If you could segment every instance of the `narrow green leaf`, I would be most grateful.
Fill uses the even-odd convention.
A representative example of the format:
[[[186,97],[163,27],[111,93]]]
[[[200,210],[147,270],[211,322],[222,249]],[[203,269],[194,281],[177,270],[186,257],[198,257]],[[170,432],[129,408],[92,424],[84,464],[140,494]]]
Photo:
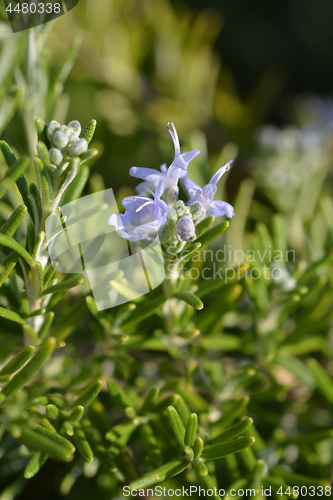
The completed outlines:
[[[14,356],[4,365],[0,371],[0,375],[11,375],[23,367],[33,354],[35,350],[33,346],[27,346]]]
[[[22,256],[30,266],[34,266],[34,261],[30,254],[15,240],[12,238],[2,234],[0,234],[0,245],[2,245],[11,248],[20,254],[21,258]]]
[[[52,440],[48,437],[37,432],[32,429],[24,424],[19,427],[21,435],[17,438],[30,449],[35,450],[48,455],[58,460],[67,462],[71,460],[73,456],[69,449],[61,444]]]
[[[215,221],[215,217],[213,216],[209,216],[199,223],[198,224],[195,229],[197,239],[207,231],[214,222]]]
[[[4,385],[8,383],[11,380],[12,376],[13,375],[0,375],[0,385]]]
[[[59,264],[59,263],[55,261],[56,262],[50,263],[44,275],[43,285],[46,287],[53,277],[56,271]]]
[[[51,311],[46,314],[43,322],[38,333],[38,337],[41,339],[46,334],[50,327],[53,321],[54,317],[54,312]]]
[[[220,223],[213,227],[209,229],[203,234],[200,237],[196,239],[194,243],[196,243],[200,242],[202,247],[203,246],[214,240],[219,236],[227,229],[229,225],[229,221],[225,221]]]
[[[185,445],[184,441],[185,437],[185,428],[177,411],[173,406],[169,406],[167,409],[167,413],[170,425],[176,438],[176,439],[181,446]]]
[[[81,133],[80,137],[85,139],[88,143],[89,144],[90,143],[92,139],[96,128],[97,122],[96,120],[92,119],[86,124]]]
[[[52,441],[58,444],[67,449],[70,453],[74,453],[75,452],[75,448],[73,444],[68,440],[65,438],[61,436],[56,432],[54,432],[54,428],[52,426],[53,431],[43,426],[38,424],[31,420],[30,419],[27,423],[28,427],[32,430],[41,435],[46,437]]]
[[[191,260],[193,256],[196,252],[201,246],[201,244],[200,242],[192,244],[188,247],[185,248],[185,251],[181,252],[181,254],[180,263],[185,263]]]
[[[97,156],[98,152],[98,150],[93,148],[91,149],[89,149],[80,156],[81,164],[84,163]]]
[[[251,473],[253,473],[255,467],[257,462],[255,455],[252,449],[253,448],[247,447],[249,448],[242,449],[239,453],[239,457],[245,468]],[[243,438],[239,438],[237,439],[241,439]],[[254,436],[253,439],[255,440]]]
[[[35,229],[33,224],[32,223],[28,223],[27,228],[27,240],[29,253],[32,254],[34,250],[35,244]]]
[[[122,446],[126,445],[131,435],[137,428],[137,424],[132,420],[128,420],[115,426],[106,433],[105,438],[109,441],[116,442]]]
[[[75,407],[74,408],[68,418],[69,421],[77,422],[80,421],[84,413],[84,407],[80,405],[79,405]]]
[[[0,307],[0,317],[2,317],[11,321],[24,325],[26,324],[26,320],[23,318],[18,314],[10,310]]]
[[[162,456],[160,448],[157,440],[152,429],[151,425],[147,423],[142,425],[139,427],[140,437],[143,445],[146,449],[150,459],[155,466],[161,465],[162,461]]]
[[[299,279],[298,282],[300,285],[305,283],[317,274],[318,269],[322,266],[328,266],[332,263],[333,259],[333,254],[329,253],[321,259],[310,266],[303,274]]]
[[[80,427],[76,426],[74,429],[74,435],[73,437],[77,450],[85,461],[85,462],[89,463],[93,461],[93,453],[89,443],[86,438],[84,431]]]
[[[201,457],[208,460],[215,460],[224,457],[224,456],[236,453],[252,445],[255,441],[254,437],[250,436],[245,437],[240,437],[235,440],[221,443],[209,446],[205,446],[203,451]]]
[[[177,396],[176,394],[172,394],[164,397],[158,402],[155,405],[153,409],[154,413],[158,413],[156,414],[162,413],[166,410],[168,406],[174,406],[177,400]]]
[[[111,396],[116,402],[120,407],[124,408],[132,406],[132,402],[125,393],[113,379],[109,379],[107,382],[107,386],[110,394]]]
[[[166,464],[165,464],[152,472],[133,482],[129,485],[132,490],[136,489],[137,490],[142,489],[163,481],[181,473],[187,468],[188,464],[188,460],[174,460]]]
[[[68,279],[47,288],[43,291],[41,295],[44,296],[48,294],[62,292],[66,291],[77,286],[83,282],[84,281],[84,277],[78,277],[76,278]]]
[[[30,379],[38,369],[48,356],[50,356],[56,347],[56,338],[50,337],[44,341],[34,355],[25,365],[12,379],[2,390],[2,394],[8,398],[13,397]]]
[[[15,156],[10,147],[5,141],[1,140],[0,143],[0,148],[6,163],[9,168],[13,166],[13,165],[17,163],[17,160]]]
[[[81,166],[79,170],[73,181],[70,184],[65,193],[63,201],[63,206],[70,202],[77,199],[81,196],[83,190],[88,180],[90,173],[89,168],[85,166]],[[81,165],[82,163],[82,158],[83,154],[81,157]]]
[[[42,161],[45,168],[45,174],[47,178],[48,184],[54,188],[55,184],[54,176],[53,171],[51,165],[49,154],[47,147],[43,142],[38,142],[38,146],[37,147],[39,156]]]
[[[221,500],[221,497],[217,494],[218,488],[215,489],[216,485],[216,481],[215,484],[214,484],[212,479],[209,474],[205,475],[200,475],[198,474],[197,476],[199,484],[205,491],[209,491],[211,490],[213,494],[209,497],[215,500]],[[234,500],[238,500],[236,496]],[[225,498],[227,498],[226,495]]]
[[[32,457],[26,467],[24,471],[24,476],[27,480],[35,476],[39,471],[44,464],[47,459],[48,455],[44,454],[45,453],[36,452]]]
[[[147,395],[138,413],[140,415],[147,415],[151,410],[154,406],[159,396],[159,389],[155,388],[152,388]]]
[[[187,423],[184,442],[185,442],[185,445],[192,447],[193,447],[196,437],[197,432],[198,418],[196,413],[192,413],[189,418]]]
[[[34,206],[36,205],[39,217],[39,220],[41,220],[42,216],[42,203],[39,191],[36,185],[37,184],[31,183],[29,187],[30,194],[32,197],[35,203],[33,204]]]
[[[21,205],[16,209],[10,217],[4,224],[0,229],[0,233],[10,237],[12,237],[23,220],[23,219],[27,212],[27,208],[26,205]]]
[[[208,471],[207,467],[203,461],[199,458],[200,459],[195,458],[191,464],[196,473],[200,476],[206,476],[208,475]]]
[[[313,358],[308,360],[308,364],[316,380],[318,388],[327,400],[328,402],[333,403],[333,381],[329,375],[325,371],[318,362],[318,361]]]
[[[29,167],[30,159],[26,157],[22,157],[19,161],[12,165],[6,173],[4,177],[0,181],[0,197],[4,195],[9,188],[20,178],[24,171]]]
[[[52,404],[48,404],[46,407],[46,413],[48,418],[52,420],[56,420],[59,416],[60,415],[60,411],[58,407],[56,405]]]
[[[110,452],[104,447],[96,437],[94,433],[88,420],[84,419],[81,424],[81,425],[90,444],[94,454],[99,459],[101,463],[107,470],[112,472],[116,472],[117,468],[113,460],[112,460]]]
[[[201,455],[204,445],[202,438],[198,437],[197,437],[194,442],[193,446],[194,456],[195,458],[199,458]]]
[[[35,123],[37,131],[38,137],[38,141],[44,142],[48,147],[49,143],[49,142],[46,135],[47,125],[46,123],[41,117],[37,116],[35,118]]]
[[[138,293],[125,285],[115,280],[110,280],[110,284],[118,293],[124,297],[129,300],[134,300],[138,298]]]
[[[73,426],[70,422],[66,421],[64,421],[61,428],[61,432],[63,432],[67,434],[68,436],[72,437],[74,434],[74,430]]]
[[[16,265],[18,260],[19,260],[19,255],[17,252],[13,251],[5,258],[1,265],[0,274],[0,288]]]
[[[238,436],[244,432],[253,424],[253,420],[250,418],[245,418],[245,419],[227,429],[223,432],[212,439],[210,439],[208,443],[211,445],[216,444],[230,440]]]
[[[96,380],[98,381],[93,382],[89,387],[82,395],[77,398],[71,406],[74,407],[78,406],[82,406],[85,408],[91,404],[101,391],[103,383],[101,380]]]
[[[182,300],[192,307],[197,310],[199,310],[203,309],[204,305],[202,301],[196,295],[189,292],[180,292],[173,294],[172,297]]]
[[[176,409],[182,421],[184,426],[187,424],[189,418],[191,413],[188,406],[186,402],[182,396],[181,393],[185,395],[185,390],[184,392],[180,386],[179,389],[178,387],[180,393],[175,395],[175,404],[173,405]]]

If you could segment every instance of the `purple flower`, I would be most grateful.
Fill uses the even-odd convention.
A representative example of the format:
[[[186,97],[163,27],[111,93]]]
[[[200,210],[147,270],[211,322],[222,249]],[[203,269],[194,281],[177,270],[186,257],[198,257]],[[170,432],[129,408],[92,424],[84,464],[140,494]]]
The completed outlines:
[[[145,239],[150,239],[155,236],[159,230],[165,223],[169,208],[167,204],[163,201],[160,198],[164,190],[164,183],[159,181],[155,193],[151,192],[154,197],[153,199],[146,196],[133,196],[127,197],[122,200],[122,204],[126,210],[124,214],[112,214],[108,221],[108,225],[114,225],[118,234],[122,237],[134,242],[135,241]]]
[[[186,189],[190,197],[186,205],[190,205],[194,202],[197,201],[201,203],[206,212],[206,216],[212,215],[216,218],[225,215],[230,218],[234,216],[234,208],[229,204],[221,200],[213,201],[217,190],[217,183],[225,172],[230,169],[231,161],[219,169],[213,176],[207,185],[205,185],[202,189],[187,177],[185,178],[184,183]]]
[[[146,190],[150,188],[154,189],[159,181],[163,180],[166,190],[172,189],[178,191],[178,187],[177,186],[179,178],[185,177],[187,172],[187,167],[191,160],[197,156],[200,152],[199,150],[194,150],[181,154],[180,149],[180,145],[178,135],[172,120],[167,125],[167,129],[174,143],[175,155],[174,159],[169,168],[164,163],[160,168],[160,173],[157,169],[134,167],[130,168],[130,175],[145,180],[136,187],[137,193],[144,195]]]

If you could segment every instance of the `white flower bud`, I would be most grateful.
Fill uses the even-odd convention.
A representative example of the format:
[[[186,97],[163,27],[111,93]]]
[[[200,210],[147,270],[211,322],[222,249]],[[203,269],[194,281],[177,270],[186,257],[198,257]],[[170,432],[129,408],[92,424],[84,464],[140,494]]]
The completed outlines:
[[[170,227],[175,227],[177,223],[178,220],[178,216],[176,211],[174,208],[170,207],[169,211],[166,218],[168,225],[172,226]]]
[[[82,155],[88,148],[88,144],[86,140],[84,139],[79,139],[79,140],[73,143],[68,147],[66,151],[68,156],[72,157],[76,157]]]
[[[59,149],[64,149],[68,144],[68,136],[63,132],[59,130],[55,132],[53,136],[53,142],[55,146]]]
[[[72,133],[72,130],[65,125],[61,125],[60,130],[62,132],[68,136]]]
[[[176,231],[176,235],[179,240],[184,241],[190,241],[196,238],[194,223],[192,219],[189,215],[183,215],[179,220],[177,224]]]
[[[76,132],[72,131],[69,137],[69,144],[76,142],[80,139],[79,136],[80,135]]]
[[[47,127],[46,134],[48,140],[52,142],[53,140],[53,134],[60,128],[60,124],[54,120],[52,121],[51,121]]]
[[[60,150],[56,148],[51,148],[49,151],[50,159],[51,163],[56,166],[59,166],[62,160],[63,160],[63,156]]]
[[[186,214],[189,214],[190,212],[189,208],[185,206],[184,202],[181,200],[180,200],[175,203],[174,207],[177,213],[178,217],[180,217]]]
[[[193,221],[198,221],[196,220],[201,219],[206,216],[206,212],[203,206],[199,201],[196,201],[192,203],[189,208],[192,216]]]
[[[75,120],[72,120],[68,125],[68,127],[71,127],[74,132],[79,136],[81,132],[81,125],[79,121]]]

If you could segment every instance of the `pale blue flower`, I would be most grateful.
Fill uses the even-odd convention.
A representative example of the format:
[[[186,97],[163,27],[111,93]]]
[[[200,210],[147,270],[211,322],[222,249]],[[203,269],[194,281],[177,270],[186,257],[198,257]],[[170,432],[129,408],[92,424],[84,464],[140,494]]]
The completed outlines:
[[[164,183],[159,181],[155,193],[151,192],[154,197],[153,199],[146,196],[133,196],[127,197],[122,200],[122,204],[126,210],[124,214],[112,214],[108,221],[108,225],[114,225],[118,234],[122,237],[134,242],[139,240],[150,239],[156,236],[159,230],[165,223],[169,208],[167,204],[160,198],[164,190]]]
[[[149,168],[133,167],[130,170],[130,175],[137,178],[145,180],[137,186],[136,189],[138,193],[144,195],[146,190],[149,188],[154,189],[159,181],[163,181],[166,190],[173,190],[178,192],[178,179],[186,176],[188,164],[194,158],[201,152],[197,149],[181,154],[180,149],[180,145],[178,135],[175,126],[171,120],[167,125],[167,129],[174,143],[175,154],[174,159],[168,169],[165,163],[160,168],[160,173],[158,170]]]
[[[187,177],[185,178],[184,183],[186,189],[190,197],[186,205],[190,205],[194,202],[197,201],[201,203],[205,211],[207,216],[213,215],[215,218],[225,215],[230,218],[234,216],[234,208],[229,204],[221,200],[214,201],[214,197],[217,191],[217,183],[225,172],[229,170],[232,160],[216,172],[211,179],[208,184],[201,188]]]

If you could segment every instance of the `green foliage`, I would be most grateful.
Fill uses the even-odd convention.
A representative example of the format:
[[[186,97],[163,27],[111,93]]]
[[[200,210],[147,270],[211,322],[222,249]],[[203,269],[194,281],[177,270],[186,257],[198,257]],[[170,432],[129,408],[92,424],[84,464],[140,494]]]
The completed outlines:
[[[117,499],[124,485],[136,490],[162,483],[172,488],[199,485],[207,489],[224,488],[230,497],[232,488],[254,488],[261,498],[261,487],[271,488],[277,499],[279,487],[331,485],[331,465],[333,460],[332,365],[332,239],[331,200],[327,191],[330,184],[327,165],[311,194],[312,174],[289,194],[290,205],[281,204],[282,191],[274,185],[274,193],[257,179],[257,183],[276,209],[252,199],[255,185],[249,178],[241,182],[235,204],[235,219],[215,224],[213,215],[196,225],[197,241],[186,244],[175,263],[180,274],[138,300],[127,285],[115,279],[110,284],[130,301],[109,310],[99,311],[82,275],[63,276],[49,260],[45,232],[45,219],[60,206],[94,190],[105,189],[101,177],[89,170],[98,152],[93,146],[76,158],[65,158],[59,167],[51,163],[47,125],[55,117],[62,122],[67,108],[62,89],[78,48],[76,40],[54,78],[46,56],[44,35],[35,29],[3,44],[0,60],[1,101],[0,106],[0,131],[14,117],[5,131],[0,146],[4,160],[1,167],[0,370],[0,488],[9,500],[31,493],[37,480],[44,498],[53,480],[56,498]],[[98,15],[99,1],[93,15],[102,36],[114,37],[110,24],[123,27],[127,37],[121,50],[127,71],[117,73],[120,81],[110,81],[109,67],[121,60],[112,48],[111,53],[92,51],[97,59],[110,61],[96,77],[103,87],[103,113],[114,135],[131,135],[139,127],[137,116],[154,131],[172,112],[206,145],[204,137],[196,128],[208,120],[210,105],[201,102],[197,95],[215,95],[222,104],[221,89],[214,90],[214,63],[197,80],[189,70],[182,85],[169,64],[148,69],[153,89],[146,107],[134,91],[144,92],[135,82],[146,82],[144,70],[155,49],[157,61],[168,59],[171,40],[155,21],[162,13],[151,1],[138,2],[138,17],[120,0],[103,16]],[[210,34],[209,15],[187,18],[185,14],[177,17],[168,2],[159,3],[173,30],[184,67],[190,68],[194,54],[202,65],[216,33],[215,27]],[[290,260],[273,261],[266,250],[286,254],[300,234],[304,240]],[[216,257],[223,244],[244,252],[241,258],[222,262]],[[80,135],[94,146],[95,120],[90,120]],[[63,18],[64,25],[73,15],[78,26],[85,23],[78,10]],[[208,177],[208,169],[202,163],[195,174],[200,178]],[[140,26],[148,8],[153,8],[147,28]],[[82,63],[91,57],[84,40]],[[308,195],[313,212],[309,214],[306,202]],[[131,29],[124,21],[130,11]],[[220,266],[214,279],[209,272]],[[149,151],[155,148],[155,141],[148,142]],[[323,228],[324,237],[318,236],[318,227]],[[238,120],[247,115],[242,107]],[[129,69],[136,77],[127,79]],[[297,209],[292,207],[296,195]]]

